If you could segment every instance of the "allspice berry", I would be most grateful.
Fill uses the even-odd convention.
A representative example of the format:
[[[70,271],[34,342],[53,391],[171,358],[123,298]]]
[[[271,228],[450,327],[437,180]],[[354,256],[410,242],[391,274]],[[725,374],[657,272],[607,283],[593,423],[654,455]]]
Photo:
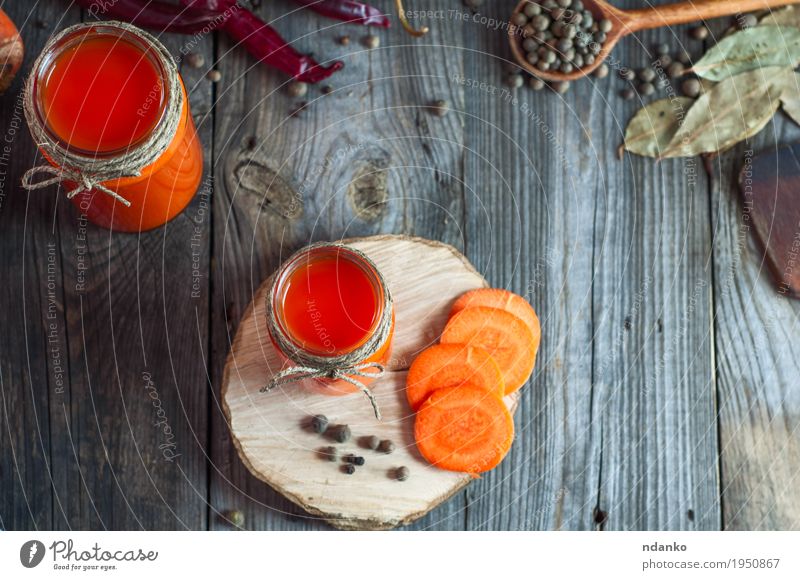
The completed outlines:
[[[681,85],[681,89],[684,95],[688,97],[695,98],[700,94],[702,90],[702,86],[699,80],[695,78],[690,78],[683,81]]]
[[[220,81],[222,77],[222,75],[220,71],[216,69],[211,69],[206,75],[207,79],[210,81],[215,83]]]
[[[380,443],[380,439],[376,436],[373,435],[371,436],[362,437],[360,441],[362,447],[372,450],[378,449]]]
[[[570,83],[566,81],[558,81],[551,84],[553,89],[553,90],[560,94],[564,94],[568,91],[570,87]]]
[[[287,86],[287,90],[288,94],[292,97],[302,97],[306,95],[308,91],[308,87],[307,83],[299,81],[291,81]]]
[[[378,48],[380,45],[380,38],[376,35],[367,35],[363,37],[362,42],[365,47],[372,49]]]
[[[186,64],[191,68],[201,68],[205,63],[203,55],[198,53],[193,52],[186,55],[185,60]]]
[[[601,79],[607,77],[609,73],[609,68],[606,63],[602,63],[594,72],[594,76]]]
[[[226,518],[230,523],[232,525],[236,527],[242,527],[245,522],[245,518],[243,512],[236,510],[232,510],[226,513]]]
[[[704,40],[708,37],[709,33],[708,29],[705,25],[701,25],[691,29],[690,32],[691,37],[696,40]]]
[[[324,433],[327,428],[329,423],[328,418],[324,415],[319,414],[315,415],[311,418],[310,425],[314,432],[320,434]]]
[[[331,434],[334,439],[335,440],[340,443],[344,443],[351,439],[351,431],[348,425],[336,425],[330,429]]]
[[[683,64],[679,62],[674,62],[667,68],[667,73],[670,78],[678,78],[682,76],[685,72],[685,68]]]
[[[439,99],[430,104],[430,111],[436,116],[440,117],[444,117],[449,111],[449,102],[443,99]]]
[[[399,481],[406,481],[409,477],[410,473],[408,467],[402,466],[395,470],[395,478]]]
[[[388,454],[392,453],[395,449],[394,443],[390,440],[384,440],[380,442],[378,447],[378,451]]]
[[[547,84],[541,79],[537,77],[531,77],[528,82],[530,88],[537,91],[542,90]]]
[[[338,452],[335,446],[328,446],[320,449],[319,452],[321,457],[331,462],[335,462],[338,457]]]
[[[515,89],[521,87],[524,83],[524,77],[520,74],[509,74],[506,78],[506,82],[507,86]]]

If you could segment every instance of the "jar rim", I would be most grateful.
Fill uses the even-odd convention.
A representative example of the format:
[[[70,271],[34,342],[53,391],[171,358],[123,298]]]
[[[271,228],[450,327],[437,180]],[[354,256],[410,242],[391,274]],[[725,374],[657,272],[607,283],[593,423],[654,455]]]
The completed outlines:
[[[110,22],[86,23],[74,26],[67,34],[53,42],[40,57],[37,68],[31,74],[34,111],[38,121],[49,137],[61,147],[75,154],[98,159],[107,159],[126,154],[147,142],[150,136],[166,121],[170,91],[170,80],[165,68],[165,64],[157,51],[145,37],[138,34],[130,27],[123,28]],[[137,48],[153,67],[164,88],[159,99],[157,119],[149,130],[122,148],[93,150],[76,147],[55,131],[47,120],[39,88],[40,84],[51,71],[56,59],[67,50],[80,43],[87,37],[97,37],[100,36],[112,36]]]
[[[320,357],[338,358],[354,352],[366,344],[375,334],[382,323],[387,305],[385,300],[384,283],[375,264],[365,255],[342,244],[330,243],[332,244],[317,244],[298,251],[285,262],[276,273],[269,306],[274,314],[275,328],[295,349],[299,353]],[[371,325],[358,342],[344,350],[333,353],[310,348],[296,337],[289,329],[285,319],[282,304],[287,288],[287,283],[293,274],[302,266],[309,263],[311,259],[326,256],[335,256],[346,260],[360,269],[372,287],[376,300],[377,308]]]

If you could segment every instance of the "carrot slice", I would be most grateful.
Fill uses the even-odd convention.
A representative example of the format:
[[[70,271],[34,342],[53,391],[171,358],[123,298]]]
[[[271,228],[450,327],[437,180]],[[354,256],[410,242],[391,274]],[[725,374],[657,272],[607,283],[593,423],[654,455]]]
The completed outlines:
[[[475,474],[490,470],[500,463],[511,447],[514,434],[513,418],[500,397],[482,390],[466,386],[455,386],[434,391],[422,406],[416,416],[415,429],[415,439],[420,452],[426,460],[442,469]]]
[[[457,344],[440,344],[429,348],[420,353],[411,365],[407,377],[407,396],[411,408],[416,411],[434,390],[466,384],[484,391],[492,392],[501,397],[504,395],[504,382],[499,367],[490,354],[480,347]]]
[[[466,344],[483,348],[492,356],[503,374],[506,395],[515,392],[527,381],[534,367],[536,356],[536,342],[530,329],[521,319],[503,310],[480,306],[463,309],[449,320],[442,334],[441,344]]]
[[[453,305],[450,315],[451,317],[466,308],[482,306],[504,310],[516,316],[528,325],[535,339],[537,350],[541,339],[541,329],[538,317],[532,306],[522,297],[505,289],[487,288],[480,288],[463,293]]]

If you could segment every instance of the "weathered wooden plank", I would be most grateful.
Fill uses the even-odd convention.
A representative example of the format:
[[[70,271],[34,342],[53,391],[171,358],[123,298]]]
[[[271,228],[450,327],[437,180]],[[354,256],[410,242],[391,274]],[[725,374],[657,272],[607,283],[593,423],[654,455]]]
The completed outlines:
[[[508,288],[529,298],[541,317],[542,339],[534,376],[524,390],[515,418],[517,434],[510,454],[502,464],[468,489],[467,529],[590,529],[597,492],[599,446],[592,420],[591,296],[593,225],[596,197],[593,193],[599,164],[586,149],[587,136],[581,129],[603,106],[591,92],[591,82],[563,100],[554,94],[536,93],[526,88],[510,93],[503,83],[505,58],[511,58],[505,34],[468,21],[463,24],[465,41],[473,37],[477,41],[466,60],[466,126],[465,179],[467,186],[466,253],[494,286]],[[502,19],[501,7],[486,6],[485,15]]]
[[[609,95],[609,103],[597,112],[599,164],[605,166],[602,186],[595,191],[599,201],[595,226],[594,337],[594,415],[601,424],[602,456],[598,519],[607,518],[602,529],[720,529],[720,517],[715,395],[713,372],[711,246],[708,185],[700,159],[684,159],[659,163],[635,156],[626,156],[622,162],[613,161],[612,150],[623,139],[625,123],[641,104],[635,102],[624,106],[617,95]],[[639,68],[656,58],[647,54],[658,42],[699,51],[683,27],[646,32],[627,40],[617,53],[627,66]],[[669,97],[678,92],[678,87],[663,93]]]
[[[712,183],[715,251],[714,264],[717,389],[719,393],[719,430],[723,516],[724,527],[731,530],[800,529],[800,503],[796,489],[800,468],[800,393],[797,380],[800,364],[795,341],[800,302],[777,292],[764,259],[763,249],[753,240],[747,193],[742,197],[738,190],[738,173],[747,167],[754,153],[775,150],[776,146],[796,142],[800,137],[800,128],[779,113],[775,120],[748,144],[742,144],[712,162],[714,179]]]
[[[4,285],[0,300],[4,329],[0,342],[0,490],[0,527],[7,529],[51,529],[58,526],[67,507],[54,490],[62,487],[69,476],[69,467],[51,449],[63,449],[63,441],[57,424],[60,408],[69,404],[69,379],[64,316],[59,235],[53,224],[55,203],[52,195],[37,193],[29,195],[18,185],[22,175],[30,166],[35,149],[26,126],[22,109],[21,93],[24,77],[50,33],[49,29],[37,24],[43,22],[70,24],[78,21],[78,10],[64,11],[62,5],[40,4],[33,9],[21,3],[3,2],[2,7],[15,22],[23,35],[26,51],[25,62],[14,84],[0,100],[0,125],[3,147],[0,165],[0,229],[3,233],[2,266]]]
[[[88,223],[61,197],[57,219],[65,300],[66,325],[63,331],[68,342],[70,386],[68,403],[53,408],[58,424],[53,452],[71,476],[53,491],[68,507],[57,526],[84,529],[206,529],[207,469],[205,450],[207,439],[207,412],[206,365],[208,313],[208,271],[210,235],[210,183],[206,180],[196,198],[183,214],[162,228],[139,235],[111,233]],[[202,121],[210,106],[211,86],[198,71],[182,67],[196,121]],[[176,56],[187,42],[211,61],[211,39],[165,35],[160,37]],[[209,121],[199,126],[201,140],[210,145],[212,125]],[[209,175],[210,149],[206,150],[206,171]]]
[[[213,311],[212,378],[218,386],[224,361],[239,320],[260,282],[293,250],[313,240],[334,239],[384,232],[413,234],[462,245],[456,219],[463,211],[461,155],[462,128],[459,116],[433,117],[425,107],[432,99],[443,98],[460,107],[459,91],[451,88],[445,78],[460,57],[436,43],[452,46],[462,31],[453,25],[439,28],[433,42],[411,40],[399,27],[383,32],[326,20],[306,12],[298,12],[273,22],[301,50],[313,50],[318,58],[344,58],[347,67],[329,81],[334,91],[324,96],[318,87],[310,87],[306,108],[296,116],[289,115],[299,102],[286,94],[284,77],[266,69],[223,38],[219,48],[223,80],[219,86],[215,143],[219,190],[215,202],[215,273]],[[319,529],[325,525],[301,512],[248,473],[237,457],[220,410],[214,409],[212,459],[218,470],[212,476],[211,508],[220,513],[237,509],[245,514],[245,527],[253,529]],[[415,524],[421,528],[463,528],[458,497]],[[372,32],[381,36],[381,48],[368,51],[358,42],[361,37]],[[288,11],[288,4],[281,2],[265,6],[264,14],[274,16]],[[353,38],[349,46],[338,45],[335,38],[345,34]],[[231,527],[219,518],[212,526]]]

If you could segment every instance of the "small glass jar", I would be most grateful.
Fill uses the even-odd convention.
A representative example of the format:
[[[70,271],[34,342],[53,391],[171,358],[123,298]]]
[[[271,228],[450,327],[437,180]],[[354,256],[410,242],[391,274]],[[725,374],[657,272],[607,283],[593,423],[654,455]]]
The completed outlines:
[[[129,207],[99,189],[78,192],[71,200],[86,218],[97,225],[119,231],[140,232],[161,226],[175,217],[190,203],[200,184],[203,166],[203,154],[190,111],[187,94],[179,74],[167,74],[167,67],[175,67],[166,50],[151,36],[131,26],[107,22],[78,25],[51,41],[37,61],[31,76],[34,117],[28,121],[39,123],[49,138],[63,149],[87,159],[108,160],[118,158],[145,144],[164,125],[171,103],[170,78],[177,78],[183,97],[177,129],[163,152],[136,175],[102,181],[102,185],[131,203]],[[40,146],[41,151],[53,167],[59,168],[59,164]],[[67,189],[75,189],[77,183],[64,179]]]
[[[297,252],[286,261],[275,275],[267,306],[271,314],[270,335],[277,349],[289,363],[306,368],[367,368],[376,364],[385,367],[390,358],[394,329],[394,306],[385,281],[372,260],[358,250],[339,244],[317,244]],[[344,372],[349,380],[320,376],[313,377],[320,391],[329,395],[343,395],[361,390],[349,381],[356,380],[365,386],[374,380],[372,373],[352,374]]]

